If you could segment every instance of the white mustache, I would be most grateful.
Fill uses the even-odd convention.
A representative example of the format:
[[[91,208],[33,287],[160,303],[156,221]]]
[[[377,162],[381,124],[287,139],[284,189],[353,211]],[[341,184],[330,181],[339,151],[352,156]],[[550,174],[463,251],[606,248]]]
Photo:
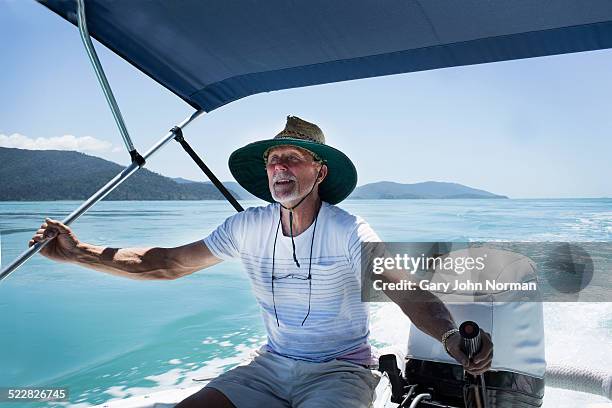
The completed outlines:
[[[279,181],[297,181],[296,177],[292,175],[282,172],[281,172],[274,175],[272,180],[274,184],[275,183]]]

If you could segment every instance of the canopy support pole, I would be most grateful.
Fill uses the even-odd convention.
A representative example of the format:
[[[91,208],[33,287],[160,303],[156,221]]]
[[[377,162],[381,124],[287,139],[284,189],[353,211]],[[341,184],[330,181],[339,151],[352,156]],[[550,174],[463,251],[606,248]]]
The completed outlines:
[[[175,133],[175,139],[183,148],[217,188],[231,204],[237,212],[245,211],[244,209],[221,182],[201,159],[184,138],[181,128],[176,127],[170,130]]]
[[[62,221],[63,224],[69,225],[83,214],[96,203],[101,200],[136,172],[141,167],[134,161],[95,193]],[[39,241],[21,254],[12,262],[0,271],[0,281],[5,278],[50,242],[52,238]],[[175,138],[175,129],[183,129],[205,111],[196,111],[182,122],[170,131],[144,154],[144,160],[150,157],[169,142]]]
[[[132,162],[141,167],[145,165],[145,160],[137,151],[133,144],[121,113],[113,93],[100,62],[90,37],[87,26],[85,10],[84,0],[77,0],[78,11],[77,9],[78,24],[80,35],[101,87],[103,91],[125,145],[130,155]]]

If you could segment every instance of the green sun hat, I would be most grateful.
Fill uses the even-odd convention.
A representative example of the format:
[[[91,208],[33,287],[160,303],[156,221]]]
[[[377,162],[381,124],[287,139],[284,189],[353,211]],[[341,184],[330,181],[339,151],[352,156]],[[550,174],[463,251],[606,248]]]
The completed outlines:
[[[250,193],[268,202],[275,202],[270,192],[265,164],[265,156],[270,148],[278,146],[295,146],[307,150],[312,153],[316,160],[321,160],[328,168],[328,174],[324,180],[319,186],[319,195],[323,201],[333,204],[337,204],[346,198],[355,188],[357,181],[357,172],[355,166],[347,156],[339,150],[325,144],[325,136],[318,126],[303,120],[295,116],[288,116],[285,129],[273,138],[251,143],[233,152],[229,158],[229,168],[236,181]]]

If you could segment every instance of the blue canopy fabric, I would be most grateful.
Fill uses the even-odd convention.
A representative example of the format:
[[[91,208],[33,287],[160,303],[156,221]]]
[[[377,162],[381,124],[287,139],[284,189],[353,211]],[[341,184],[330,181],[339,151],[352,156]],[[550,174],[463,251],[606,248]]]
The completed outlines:
[[[89,32],[94,38],[197,109],[209,111],[246,96],[263,92],[363,78],[457,66],[601,49],[612,48],[612,1],[608,0],[258,0],[151,0],[145,1],[85,0]],[[76,0],[39,0],[43,5],[76,25]]]

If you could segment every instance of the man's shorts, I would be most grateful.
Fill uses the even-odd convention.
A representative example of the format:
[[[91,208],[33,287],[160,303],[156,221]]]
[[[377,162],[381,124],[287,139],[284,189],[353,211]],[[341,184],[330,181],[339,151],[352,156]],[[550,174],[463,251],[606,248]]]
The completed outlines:
[[[337,407],[364,408],[371,407],[375,389],[380,379],[380,373],[356,364],[340,360],[318,363],[296,360],[262,350],[256,352],[256,356],[250,363],[236,367],[211,381],[206,387],[213,388],[221,392],[238,408],[264,407],[269,408],[321,408]]]

